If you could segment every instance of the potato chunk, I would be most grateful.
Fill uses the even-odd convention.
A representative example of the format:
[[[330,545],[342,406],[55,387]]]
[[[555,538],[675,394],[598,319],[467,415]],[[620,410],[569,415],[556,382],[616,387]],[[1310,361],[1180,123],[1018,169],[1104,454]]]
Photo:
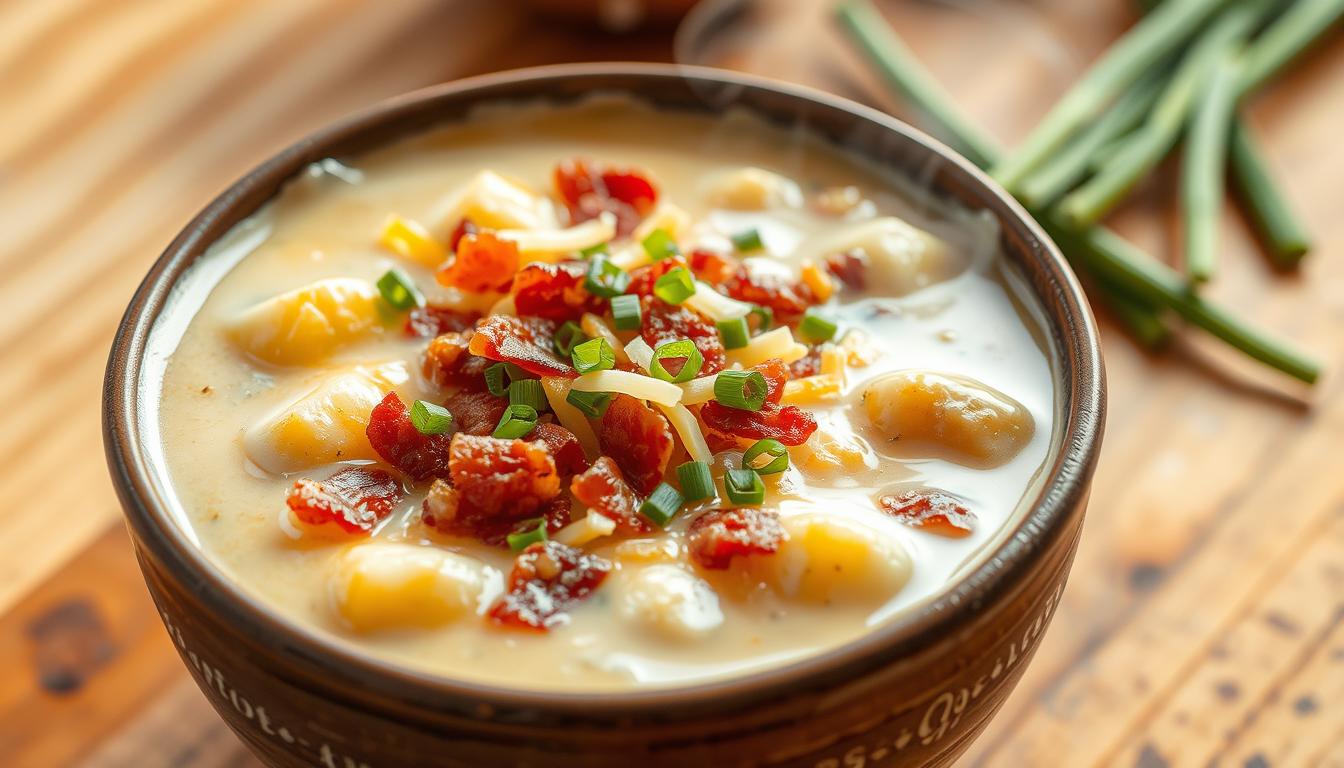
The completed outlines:
[[[717,595],[707,583],[684,568],[668,564],[657,564],[640,569],[623,584],[619,611],[626,620],[655,635],[668,640],[686,640],[704,636],[720,626],[724,621]]]
[[[243,451],[251,461],[266,471],[277,473],[295,472],[339,461],[377,458],[365,435],[370,413],[389,391],[407,382],[409,375],[403,363],[391,363],[373,368],[358,367],[331,377],[294,402],[279,409],[246,431],[242,441]]]
[[[756,167],[744,167],[717,174],[710,179],[707,192],[708,201],[713,207],[747,211],[764,210],[772,208],[797,208],[803,205],[803,195],[797,183],[781,175]]]
[[[323,361],[342,347],[367,336],[380,327],[379,292],[370,282],[352,278],[334,278],[322,280],[278,295],[250,307],[225,326],[229,337],[242,351],[263,362],[285,366],[311,365]]]
[[[492,229],[555,229],[558,225],[554,205],[550,199],[527,188],[522,184],[489,170],[483,170],[475,175],[464,188],[441,204],[431,218],[439,234],[445,236],[454,229],[461,220],[468,219],[477,226]]]
[[[889,216],[840,226],[807,239],[796,249],[799,256],[821,262],[828,256],[853,251],[863,252],[869,261],[865,274],[866,289],[874,295],[900,297],[956,276],[966,268],[967,260],[948,246],[946,242],[898,218]]]
[[[331,593],[335,610],[350,628],[360,633],[403,628],[429,628],[475,614],[503,590],[503,576],[499,571],[473,558],[433,547],[381,542],[356,545],[340,558],[332,583]]]
[[[822,513],[805,513],[786,517],[781,521],[788,538],[774,555],[749,559],[748,565],[758,577],[782,596],[804,602],[820,604],[840,603],[877,604],[884,602],[902,589],[911,576],[912,561],[897,537],[885,529],[845,517]]]
[[[903,452],[909,447],[927,449],[960,463],[975,466],[997,466],[1009,461],[1030,441],[1034,431],[1034,421],[1024,406],[1007,396],[978,382],[963,377],[924,371],[904,371],[882,376],[869,383],[863,391],[862,402],[868,418],[884,439],[873,441]]]

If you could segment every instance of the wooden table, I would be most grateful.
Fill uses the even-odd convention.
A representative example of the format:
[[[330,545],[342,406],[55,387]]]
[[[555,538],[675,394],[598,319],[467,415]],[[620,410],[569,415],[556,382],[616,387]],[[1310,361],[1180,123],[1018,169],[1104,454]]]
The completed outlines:
[[[147,599],[104,471],[99,432],[99,385],[111,334],[133,288],[173,232],[223,185],[274,150],[331,119],[387,95],[466,74],[551,61],[672,56],[666,36],[604,37],[541,22],[497,0],[117,0],[8,0],[0,3],[0,326],[0,499],[0,761],[3,766],[250,766],[254,763],[191,685]],[[1103,319],[1112,407],[1105,454],[1074,575],[1053,626],[1016,694],[965,762],[969,765],[1036,766],[1344,766],[1344,395],[1334,374],[1308,393],[1255,371],[1191,333],[1174,354],[1149,357]],[[1344,142],[1344,45],[1335,39],[1254,104],[1251,113],[1293,202],[1316,235],[1317,247],[1300,277],[1273,275],[1231,211],[1216,296],[1323,356],[1333,372],[1344,366]],[[1007,141],[1018,138],[1084,63],[1131,21],[1124,1],[1009,0],[972,19],[913,2],[900,10],[902,29],[968,109]],[[774,49],[775,72],[888,106],[871,78],[801,26]],[[1160,255],[1173,244],[1171,176],[1165,174],[1116,219],[1127,235]],[[761,67],[760,57],[739,57],[739,66]]]

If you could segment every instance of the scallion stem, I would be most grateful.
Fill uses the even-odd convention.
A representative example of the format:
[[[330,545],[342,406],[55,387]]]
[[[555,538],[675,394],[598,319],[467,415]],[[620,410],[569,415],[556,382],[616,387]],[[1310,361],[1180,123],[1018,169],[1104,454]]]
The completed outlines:
[[[1229,130],[1236,114],[1236,87],[1239,70],[1237,55],[1229,50],[1216,64],[1196,108],[1187,132],[1181,175],[1181,199],[1184,218],[1184,253],[1187,276],[1192,284],[1207,282],[1212,278],[1215,268],[1222,209],[1226,194],[1226,172]]]
[[[1239,91],[1243,95],[1259,87],[1283,70],[1287,65],[1321,36],[1344,15],[1344,0],[1299,0],[1292,4],[1247,47],[1239,82]]]
[[[1243,118],[1234,122],[1230,140],[1230,149],[1232,177],[1245,211],[1274,264],[1281,269],[1294,269],[1310,248],[1310,237],[1304,226],[1292,211],[1279,191],[1263,156]]]

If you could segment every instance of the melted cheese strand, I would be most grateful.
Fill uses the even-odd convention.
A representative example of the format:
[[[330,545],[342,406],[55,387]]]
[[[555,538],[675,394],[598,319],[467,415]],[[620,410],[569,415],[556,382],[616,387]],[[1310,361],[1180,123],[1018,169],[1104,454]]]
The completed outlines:
[[[668,406],[658,405],[678,433],[687,452],[695,460],[711,463],[714,457],[703,435],[698,422],[694,415],[683,405],[679,404]]]
[[[600,455],[599,443],[588,419],[574,406],[566,400],[571,387],[571,380],[560,377],[543,377],[541,380],[548,403],[561,425],[575,435],[588,458],[592,459]]]
[[[744,347],[726,352],[729,364],[737,364],[746,369],[772,358],[778,358],[787,363],[791,363],[805,356],[808,352],[807,347],[795,341],[789,328],[781,327],[755,337]]]
[[[615,369],[593,372],[572,380],[572,388],[579,391],[624,393],[640,399],[668,406],[677,404],[680,400],[682,391],[677,385],[635,373]]]

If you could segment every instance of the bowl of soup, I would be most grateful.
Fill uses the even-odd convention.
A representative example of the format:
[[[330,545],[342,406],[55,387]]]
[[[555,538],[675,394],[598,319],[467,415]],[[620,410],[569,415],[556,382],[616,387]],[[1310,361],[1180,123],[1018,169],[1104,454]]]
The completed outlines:
[[[223,192],[171,243],[133,299],[114,346],[106,379],[105,446],[147,585],[182,660],[227,724],[270,766],[946,765],[979,733],[1023,671],[1061,598],[1100,444],[1105,392],[1095,326],[1077,283],[1049,238],[1003,191],[950,150],[894,119],[848,101],[797,87],[717,70],[624,64],[551,67],[493,75],[419,91],[351,118],[286,149]]]

